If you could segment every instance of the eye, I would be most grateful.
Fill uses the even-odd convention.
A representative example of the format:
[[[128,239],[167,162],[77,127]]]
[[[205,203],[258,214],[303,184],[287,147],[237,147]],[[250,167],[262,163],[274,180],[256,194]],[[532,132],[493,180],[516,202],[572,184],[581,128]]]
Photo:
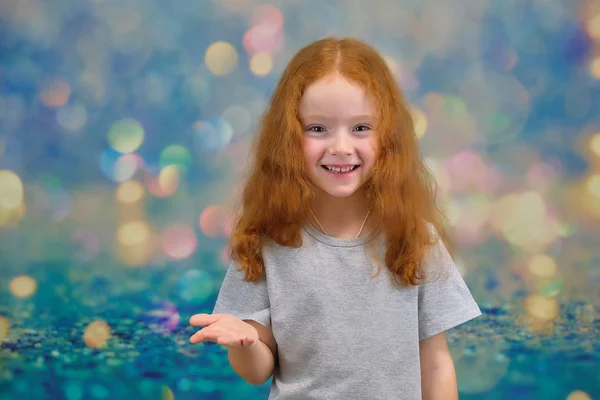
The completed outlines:
[[[325,129],[321,126],[309,126],[306,130],[310,132],[321,133],[325,131]]]
[[[359,132],[364,132],[372,129],[371,128],[371,127],[367,125],[361,124],[362,125],[358,125],[352,130]]]

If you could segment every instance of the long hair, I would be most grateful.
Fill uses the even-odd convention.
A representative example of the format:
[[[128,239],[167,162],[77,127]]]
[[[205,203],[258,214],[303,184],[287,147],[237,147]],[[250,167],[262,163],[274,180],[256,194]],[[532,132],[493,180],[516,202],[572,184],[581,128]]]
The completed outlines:
[[[393,76],[384,60],[375,49],[359,40],[327,38],[315,42],[301,49],[288,64],[273,94],[261,121],[253,152],[254,159],[241,198],[241,206],[234,224],[230,240],[231,257],[245,273],[246,281],[259,281],[265,269],[261,251],[266,238],[284,246],[297,247],[302,245],[301,230],[309,218],[308,204],[315,194],[314,187],[305,173],[301,142],[303,133],[298,114],[299,103],[306,88],[316,81],[334,73],[361,85],[372,97],[377,107],[377,132],[380,151],[369,178],[365,184],[371,205],[371,212],[386,240],[385,264],[399,284],[417,285],[423,276],[422,263],[428,249],[436,240],[432,235],[432,226],[451,252],[444,216],[435,203],[435,184],[421,156],[411,113]]]

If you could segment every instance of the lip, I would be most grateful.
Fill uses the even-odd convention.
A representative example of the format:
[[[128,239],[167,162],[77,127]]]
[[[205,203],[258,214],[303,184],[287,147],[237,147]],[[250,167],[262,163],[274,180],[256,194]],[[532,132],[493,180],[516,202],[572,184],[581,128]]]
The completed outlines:
[[[352,177],[360,168],[361,164],[323,164],[323,166],[337,167],[340,168],[352,166],[357,166],[352,171],[344,173],[335,173],[330,171],[326,168],[321,168],[326,174],[334,179],[347,179],[348,177]]]

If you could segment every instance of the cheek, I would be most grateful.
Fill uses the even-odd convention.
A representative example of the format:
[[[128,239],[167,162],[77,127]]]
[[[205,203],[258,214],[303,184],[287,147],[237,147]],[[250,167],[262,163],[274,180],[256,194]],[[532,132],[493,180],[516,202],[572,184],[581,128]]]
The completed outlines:
[[[364,144],[359,151],[360,155],[364,162],[368,164],[368,165],[372,165],[376,160],[379,153],[378,144],[374,141],[370,141]]]
[[[304,159],[306,163],[310,164],[314,164],[320,157],[319,151],[316,145],[311,141],[307,139],[303,139],[303,149]]]

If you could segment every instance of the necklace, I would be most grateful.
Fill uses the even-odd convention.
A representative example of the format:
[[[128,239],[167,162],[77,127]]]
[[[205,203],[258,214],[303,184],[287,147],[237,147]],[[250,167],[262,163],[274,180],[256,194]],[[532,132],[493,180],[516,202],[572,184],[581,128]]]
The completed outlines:
[[[309,209],[312,215],[322,231],[325,235],[329,236],[325,230],[322,226],[315,214],[310,206],[309,205]],[[359,237],[362,232],[362,231],[370,213],[370,208],[369,208],[366,215],[364,220],[360,228],[360,229],[355,237],[355,239]]]

